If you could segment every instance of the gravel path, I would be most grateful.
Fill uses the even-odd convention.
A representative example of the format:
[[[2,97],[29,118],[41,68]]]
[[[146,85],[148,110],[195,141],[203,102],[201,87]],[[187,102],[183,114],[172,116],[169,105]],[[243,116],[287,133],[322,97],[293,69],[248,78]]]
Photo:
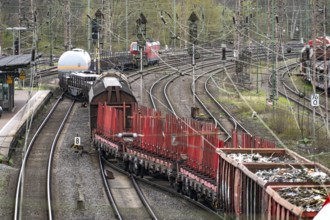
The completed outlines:
[[[89,136],[89,116],[88,108],[84,108],[78,103],[73,110],[73,114],[69,119],[65,127],[62,135],[59,140],[60,146],[57,146],[56,155],[53,167],[53,181],[52,189],[55,215],[55,219],[115,219],[103,187],[97,160],[97,155],[91,147]],[[71,146],[73,143],[74,137],[78,134],[81,138],[81,142],[88,154],[86,153],[81,154],[75,153]]]
[[[0,164],[0,199],[1,197],[0,204],[0,219],[12,219],[13,217],[13,212],[14,202],[15,197],[12,195],[15,195],[17,181],[17,177],[19,172],[19,170],[6,165]]]

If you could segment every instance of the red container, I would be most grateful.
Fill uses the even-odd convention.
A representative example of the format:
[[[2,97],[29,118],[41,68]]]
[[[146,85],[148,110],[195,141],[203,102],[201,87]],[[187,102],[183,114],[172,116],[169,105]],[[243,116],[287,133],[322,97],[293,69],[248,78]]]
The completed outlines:
[[[325,190],[325,192],[329,192],[330,188],[330,185],[322,185],[324,186],[316,185],[302,185],[298,186],[286,185],[284,184],[279,186],[273,186],[269,185],[266,189],[265,200],[267,207],[266,213],[268,217],[272,217],[275,219],[305,219],[312,220],[317,214],[321,207],[316,211],[307,211],[301,207],[297,206],[297,204],[293,204],[286,199],[285,199],[280,195],[280,191],[286,188],[290,188],[291,189],[296,191],[294,192],[304,191],[304,196],[306,196],[305,193],[307,191],[311,192],[311,196],[320,197],[324,196],[316,194],[322,190]],[[299,194],[294,197],[300,197]],[[327,194],[322,198],[325,199]],[[310,201],[314,202],[313,200]],[[323,205],[323,203],[320,204]]]
[[[270,157],[270,156],[282,158],[293,163],[309,163],[311,162],[289,150],[276,148],[272,149],[235,149],[221,148],[223,149],[218,149],[220,153],[219,162],[219,199],[221,204],[224,204],[225,211],[236,213],[237,216],[246,213],[251,213],[255,214],[262,213],[264,208],[262,203],[258,202],[262,200],[264,192],[264,185],[263,181],[259,180],[257,176],[253,174],[250,176],[245,173],[246,169],[244,160],[244,156],[240,157],[241,154],[247,156],[257,154],[261,156]],[[235,160],[229,155],[236,155],[237,158],[243,158],[240,160]]]
[[[98,134],[103,134],[104,130],[103,128],[104,112],[104,106],[100,103],[99,102],[98,109],[97,125],[97,129],[96,129]]]

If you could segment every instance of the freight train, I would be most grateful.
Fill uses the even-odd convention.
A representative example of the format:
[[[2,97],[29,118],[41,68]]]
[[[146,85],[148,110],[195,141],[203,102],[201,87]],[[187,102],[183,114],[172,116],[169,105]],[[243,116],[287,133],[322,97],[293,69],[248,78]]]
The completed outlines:
[[[303,48],[301,52],[301,58],[300,56],[301,66],[300,71],[306,80],[311,83],[314,82],[315,87],[321,89],[330,89],[330,61],[329,63],[330,55],[330,37],[328,36],[326,37],[319,37],[314,40],[310,40]],[[324,51],[324,43],[326,46],[326,51]],[[315,74],[314,71],[314,61],[315,63]]]
[[[170,185],[179,192],[193,199],[207,201],[215,208],[248,219],[311,219],[317,214],[330,187],[330,170],[321,165],[310,161],[287,149],[277,148],[275,143],[242,133],[242,144],[238,146],[238,141],[225,145],[219,138],[220,131],[211,123],[182,118],[169,114],[164,115],[159,111],[138,105],[134,96],[130,90],[126,80],[119,74],[110,77],[106,77],[94,84],[89,94],[91,134],[95,148],[108,158],[115,158],[123,163],[123,168],[137,176],[152,175],[163,175],[167,177]],[[233,130],[232,139],[237,140],[237,132]]]
[[[60,57],[58,63],[59,84],[62,90],[63,90],[71,97],[78,100],[87,101],[89,91],[96,80],[100,78],[101,74],[96,74],[105,72],[110,69],[118,69],[123,70],[132,66],[139,67],[139,58],[137,42],[132,42],[129,53],[102,54],[99,64],[100,70],[97,70],[97,62],[91,62],[91,57],[85,50],[77,48],[63,53]],[[148,40],[143,51],[143,66],[153,65],[159,62],[160,58],[159,57],[160,43],[157,41]]]

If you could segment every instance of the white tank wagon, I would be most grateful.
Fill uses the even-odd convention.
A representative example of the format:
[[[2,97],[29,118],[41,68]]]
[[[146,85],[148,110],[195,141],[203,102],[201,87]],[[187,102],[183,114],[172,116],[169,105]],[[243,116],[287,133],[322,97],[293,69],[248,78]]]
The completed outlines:
[[[91,62],[91,58],[88,52],[82,49],[77,48],[70,51],[66,51],[60,56],[58,64],[58,70],[59,84],[62,90],[66,91],[66,94],[75,99],[83,101],[88,101],[88,94],[89,90],[94,83],[99,77],[99,75],[95,74],[90,70]]]
[[[60,57],[58,63],[58,71],[63,73],[64,72],[77,72],[88,71],[90,70],[91,60],[89,53],[82,49],[77,48],[72,50],[64,52]]]

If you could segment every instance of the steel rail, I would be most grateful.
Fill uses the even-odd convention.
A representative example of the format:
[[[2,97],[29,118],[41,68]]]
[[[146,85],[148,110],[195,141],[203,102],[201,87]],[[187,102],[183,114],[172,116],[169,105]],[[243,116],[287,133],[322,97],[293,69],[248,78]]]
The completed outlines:
[[[63,98],[63,93],[62,93],[48,114],[39,127],[35,134],[32,138],[30,142],[24,155],[24,157],[21,165],[17,183],[15,201],[14,216],[14,220],[18,220],[19,218],[19,214],[20,204],[19,206],[21,191],[21,187],[23,175],[27,159],[30,152],[33,144],[43,128],[46,124],[50,117],[53,113],[55,109]]]
[[[110,187],[105,176],[104,172],[103,159],[101,155],[101,152],[99,152],[99,163],[101,175],[103,182],[104,185],[106,189],[108,198],[110,201],[112,207],[115,213],[115,215],[118,220],[122,220],[123,218],[119,210],[115,201],[112,193],[110,189]]]
[[[132,174],[131,176],[131,180],[137,192],[139,197],[146,208],[149,214],[153,220],[158,220],[158,218],[152,209],[144,195],[142,191],[138,185],[136,181],[134,176]]]
[[[65,116],[55,136],[52,144],[51,149],[49,156],[48,162],[47,173],[47,198],[48,212],[48,216],[49,220],[52,220],[53,218],[53,213],[51,195],[51,173],[53,157],[56,145],[58,141],[58,139],[61,133],[68,118],[72,111],[72,109],[75,103],[74,99],[72,102],[72,103]]]

